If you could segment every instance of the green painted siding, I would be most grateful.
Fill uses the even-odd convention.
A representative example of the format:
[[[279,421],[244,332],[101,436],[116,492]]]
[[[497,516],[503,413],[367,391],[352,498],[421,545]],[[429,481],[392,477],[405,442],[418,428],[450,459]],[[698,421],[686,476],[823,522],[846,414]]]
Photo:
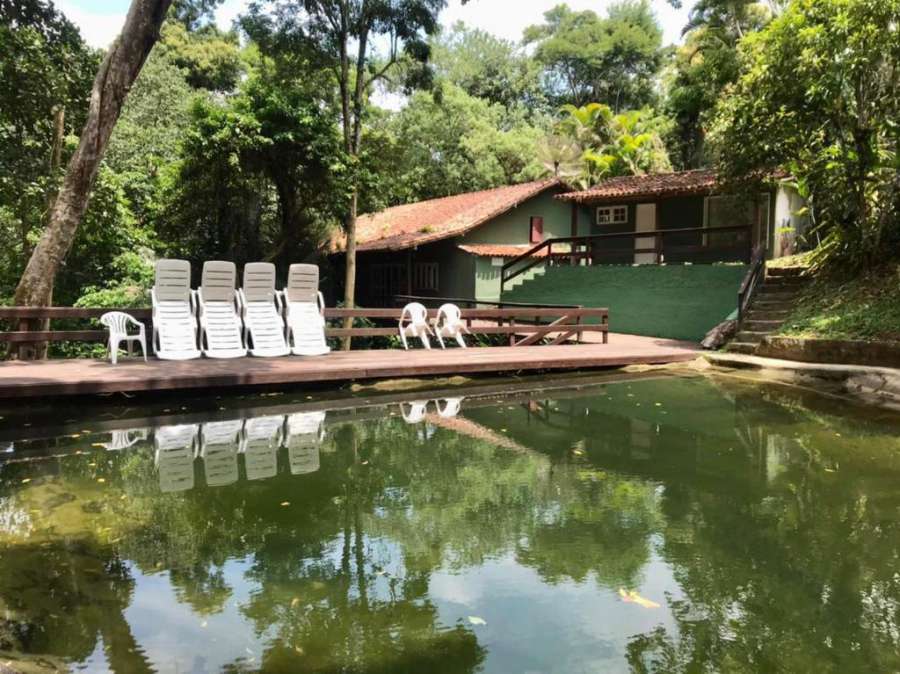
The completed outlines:
[[[544,274],[504,294],[503,299],[509,301],[540,303],[568,303],[594,307],[607,307],[610,311],[610,329],[615,332],[697,341],[736,309],[738,288],[748,268],[744,265],[705,265],[663,266],[643,265],[634,266],[550,267]]]
[[[529,243],[530,216],[542,216],[544,220],[544,238],[571,236],[571,207],[569,203],[553,198],[561,192],[557,190],[549,190],[526,201],[504,214],[458,238],[456,243],[467,244],[479,244],[483,243],[524,245]],[[588,234],[589,230],[585,228],[578,234]],[[586,225],[587,221],[581,221],[578,226]]]
[[[475,291],[473,295],[477,300],[498,302],[500,298],[500,266],[494,266],[492,258],[484,257],[479,257],[471,255],[475,265],[474,282]]]

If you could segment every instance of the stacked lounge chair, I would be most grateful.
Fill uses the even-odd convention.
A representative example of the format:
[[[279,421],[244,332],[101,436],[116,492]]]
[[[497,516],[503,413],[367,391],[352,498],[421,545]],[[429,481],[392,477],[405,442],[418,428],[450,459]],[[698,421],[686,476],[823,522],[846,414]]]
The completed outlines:
[[[157,261],[154,286],[151,291],[154,350],[158,358],[168,360],[182,360],[196,358],[201,355],[197,345],[197,333],[196,310],[193,293],[190,287],[190,266],[187,261],[166,259]]]
[[[289,355],[291,351],[287,344],[282,309],[281,295],[275,290],[275,266],[270,263],[249,263],[244,266],[242,289],[238,291],[241,304],[244,329],[244,342],[252,356],[272,357]]]
[[[292,264],[289,269],[288,282],[283,292],[285,304],[285,319],[287,326],[288,342],[294,355],[312,356],[323,355],[331,351],[325,341],[323,312],[324,302],[321,294],[318,290],[319,282],[319,271],[317,265],[307,264]]]
[[[234,358],[246,356],[247,350],[243,342],[242,325],[239,313],[239,298],[236,288],[236,268],[233,262],[208,261],[203,264],[201,285],[197,292],[198,317],[200,326],[200,344],[203,355],[214,358]]]

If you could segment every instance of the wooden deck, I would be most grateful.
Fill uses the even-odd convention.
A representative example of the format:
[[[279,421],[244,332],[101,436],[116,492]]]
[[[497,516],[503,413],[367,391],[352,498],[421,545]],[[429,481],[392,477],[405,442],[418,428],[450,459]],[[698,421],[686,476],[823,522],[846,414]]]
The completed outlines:
[[[49,396],[200,389],[282,385],[387,378],[515,372],[555,371],[619,367],[631,364],[652,364],[687,361],[695,358],[698,352],[693,345],[669,340],[612,334],[608,344],[593,344],[514,347],[488,347],[463,349],[350,351],[314,358],[290,357],[272,359],[244,358],[231,360],[151,361],[123,360],[116,366],[100,360],[54,360],[38,362],[8,361],[0,364],[0,399],[10,400]]]

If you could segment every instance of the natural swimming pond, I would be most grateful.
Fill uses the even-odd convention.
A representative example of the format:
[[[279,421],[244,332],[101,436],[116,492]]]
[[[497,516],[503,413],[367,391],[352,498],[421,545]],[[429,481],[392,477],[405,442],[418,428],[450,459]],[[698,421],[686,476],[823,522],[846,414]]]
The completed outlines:
[[[163,403],[149,412],[91,412],[89,418],[65,418],[70,412],[0,419],[0,671],[186,672],[890,672],[900,670],[900,418],[790,389],[720,378],[621,375],[596,385],[513,394],[324,410],[305,395],[276,395],[232,401]]]

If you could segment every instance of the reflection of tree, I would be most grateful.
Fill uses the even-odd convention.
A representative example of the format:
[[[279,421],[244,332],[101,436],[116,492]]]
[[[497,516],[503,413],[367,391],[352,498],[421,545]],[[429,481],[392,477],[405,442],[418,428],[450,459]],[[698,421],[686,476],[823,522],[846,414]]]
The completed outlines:
[[[4,606],[3,617],[0,621],[0,651],[34,653],[71,660],[83,660],[93,652],[101,638],[110,669],[117,674],[127,674],[153,671],[136,642],[124,614],[130,600],[133,583],[125,567],[118,558],[104,554],[85,541],[73,544],[45,542],[37,545],[18,545],[0,554],[0,605]]]

